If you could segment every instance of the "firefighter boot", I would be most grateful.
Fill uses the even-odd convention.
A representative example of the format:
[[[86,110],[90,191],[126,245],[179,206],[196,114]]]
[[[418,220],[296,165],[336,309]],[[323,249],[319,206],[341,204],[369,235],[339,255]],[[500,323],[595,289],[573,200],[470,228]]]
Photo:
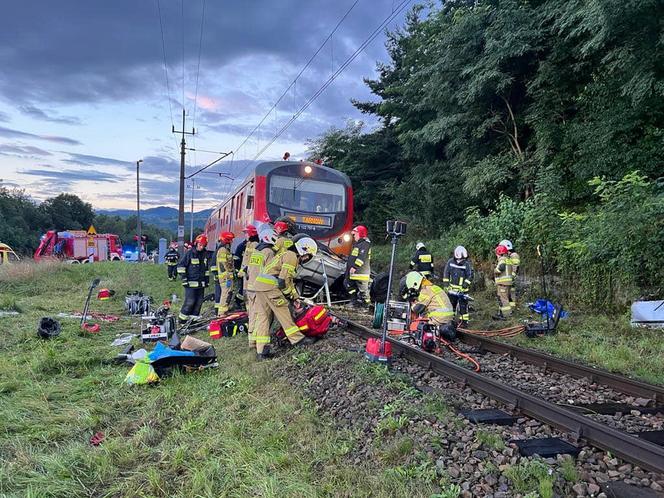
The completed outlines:
[[[261,353],[257,353],[256,357],[257,361],[261,361],[269,359],[272,355],[271,356],[270,346],[266,345]]]

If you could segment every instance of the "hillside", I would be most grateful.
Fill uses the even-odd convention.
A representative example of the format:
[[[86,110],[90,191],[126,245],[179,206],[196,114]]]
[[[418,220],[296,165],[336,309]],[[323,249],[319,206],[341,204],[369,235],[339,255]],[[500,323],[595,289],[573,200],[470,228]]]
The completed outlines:
[[[141,218],[142,221],[173,232],[177,231],[178,219],[178,210],[174,208],[163,206],[159,206],[154,208],[141,209]],[[127,209],[105,210],[101,209],[96,211],[97,213],[112,216],[118,216],[122,218],[126,218],[136,215],[136,210]],[[211,213],[213,209],[205,209],[194,213],[194,227],[202,229],[207,219]],[[187,229],[190,225],[190,211],[185,211],[185,226]]]

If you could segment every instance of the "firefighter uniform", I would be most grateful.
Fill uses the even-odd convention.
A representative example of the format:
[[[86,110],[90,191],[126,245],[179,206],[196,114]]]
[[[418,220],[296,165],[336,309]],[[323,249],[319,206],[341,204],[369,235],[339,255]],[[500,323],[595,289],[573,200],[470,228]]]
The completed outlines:
[[[269,245],[265,244],[259,244],[258,242],[249,240],[247,244],[245,251],[243,255],[242,264],[239,276],[244,279],[245,299],[245,304],[248,317],[248,338],[250,346],[255,346],[254,330],[255,322],[255,284],[256,278],[262,270],[264,261],[263,249],[269,249],[270,253],[274,254]]]
[[[467,259],[460,259],[450,258],[446,263],[443,274],[443,285],[447,293],[453,308],[458,311],[461,321],[468,322],[470,318],[468,310],[468,301],[465,296],[469,291],[473,276],[473,270],[471,262]]]
[[[235,291],[236,300],[240,301],[244,301],[244,277],[239,274],[243,268],[242,264],[243,258],[247,245],[247,240],[245,239],[238,245],[233,253],[233,264],[236,278],[234,279],[233,284]]]
[[[184,301],[179,314],[179,320],[183,321],[200,318],[200,312],[204,297],[204,293],[209,281],[209,262],[210,256],[208,251],[204,249],[200,252],[194,247],[186,252],[178,264],[177,271],[181,278],[185,291]]]
[[[424,247],[420,247],[422,248],[417,249],[411,260],[410,265],[411,270],[417,271],[427,278],[430,278],[433,273],[433,257],[431,253]]]
[[[452,322],[454,315],[454,311],[449,298],[445,291],[441,287],[431,284],[428,280],[423,280],[419,294],[413,307],[420,315],[424,314],[428,318],[430,323],[437,325],[446,325]]]
[[[227,243],[222,243],[218,248],[216,254],[215,262],[212,267],[212,272],[215,276],[215,281],[219,288],[218,294],[215,287],[215,308],[217,311],[217,315],[222,315],[228,311],[232,294],[233,278],[234,272],[233,257],[231,251],[231,245]]]
[[[278,320],[291,344],[296,344],[305,338],[293,320],[289,307],[289,302],[299,297],[294,284],[298,261],[295,251],[284,248],[283,243],[278,240],[272,248],[263,249],[264,263],[263,268],[256,278],[255,285],[255,311],[254,338],[256,342],[256,350],[259,355],[263,354],[265,346],[270,343],[270,325],[273,316]]]
[[[347,261],[346,271],[344,285],[351,297],[351,301],[366,304],[370,304],[369,286],[371,279],[370,273],[371,243],[368,238],[362,238],[355,242]],[[355,272],[351,273],[351,269],[355,269]]]
[[[515,289],[516,279],[520,263],[520,259],[519,255],[515,251],[511,251],[507,259],[507,263],[511,268],[511,272],[513,281],[509,296],[509,304],[513,312],[516,307],[515,296]]]
[[[174,281],[176,280],[177,276],[177,267],[179,259],[179,255],[177,249],[171,248],[165,253],[165,261],[167,266],[168,274],[168,279]]]
[[[504,317],[510,316],[515,306],[513,306],[512,289],[514,279],[513,276],[513,265],[509,263],[510,259],[509,255],[500,255],[498,259],[494,272],[498,298],[500,314]]]

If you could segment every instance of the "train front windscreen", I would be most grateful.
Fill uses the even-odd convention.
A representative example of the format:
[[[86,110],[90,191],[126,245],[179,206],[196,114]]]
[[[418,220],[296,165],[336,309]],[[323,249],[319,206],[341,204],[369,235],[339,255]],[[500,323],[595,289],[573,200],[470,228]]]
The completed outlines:
[[[333,236],[341,231],[345,225],[347,214],[347,192],[345,184],[332,181],[295,176],[289,176],[276,173],[268,176],[268,211],[272,220],[282,216],[288,216],[294,220],[299,230],[319,238],[323,238]]]

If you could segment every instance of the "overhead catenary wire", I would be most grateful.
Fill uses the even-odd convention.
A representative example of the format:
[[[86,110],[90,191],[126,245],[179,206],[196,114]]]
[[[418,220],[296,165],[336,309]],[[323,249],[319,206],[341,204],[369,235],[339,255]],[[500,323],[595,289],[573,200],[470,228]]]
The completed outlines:
[[[201,60],[203,38],[206,7],[206,0],[203,0],[202,5],[202,10],[199,43],[198,58],[196,76],[195,83],[194,106],[192,126],[196,127],[195,126],[197,107],[197,98],[199,86],[199,80]]]
[[[185,106],[185,27],[184,4],[184,0],[181,0],[181,9],[182,31],[182,103],[183,109]]]
[[[391,14],[386,17],[383,21],[355,51],[352,55],[348,57],[340,67],[326,81],[284,125],[264,147],[253,157],[253,161],[257,160],[298,118],[332,83],[378,35],[381,31],[405,9],[413,0],[403,0]]]
[[[192,119],[192,128],[195,129],[196,123],[197,104],[197,100],[199,85],[199,81],[201,60],[204,26],[206,7],[206,0],[203,0],[202,5],[202,9],[200,30],[199,43],[197,67],[195,83],[194,105],[194,109]],[[194,163],[197,163],[196,141],[196,137],[194,134],[193,139],[194,149]]]
[[[170,85],[168,75],[167,63],[164,32],[160,4],[160,0],[156,0],[159,21],[161,34],[162,50],[163,56],[164,70],[167,90],[167,94],[170,114],[172,126],[174,123],[172,108],[171,97]]]
[[[355,0],[354,2],[340,19],[327,37],[318,48],[301,69],[293,80],[276,101],[274,105],[270,108],[260,121],[240,144],[235,149],[235,151],[239,151],[248,141],[260,127],[283,99],[288,94],[289,90],[295,86],[297,81],[304,72],[310,65],[341,25],[355,7],[359,2],[359,0]]]

